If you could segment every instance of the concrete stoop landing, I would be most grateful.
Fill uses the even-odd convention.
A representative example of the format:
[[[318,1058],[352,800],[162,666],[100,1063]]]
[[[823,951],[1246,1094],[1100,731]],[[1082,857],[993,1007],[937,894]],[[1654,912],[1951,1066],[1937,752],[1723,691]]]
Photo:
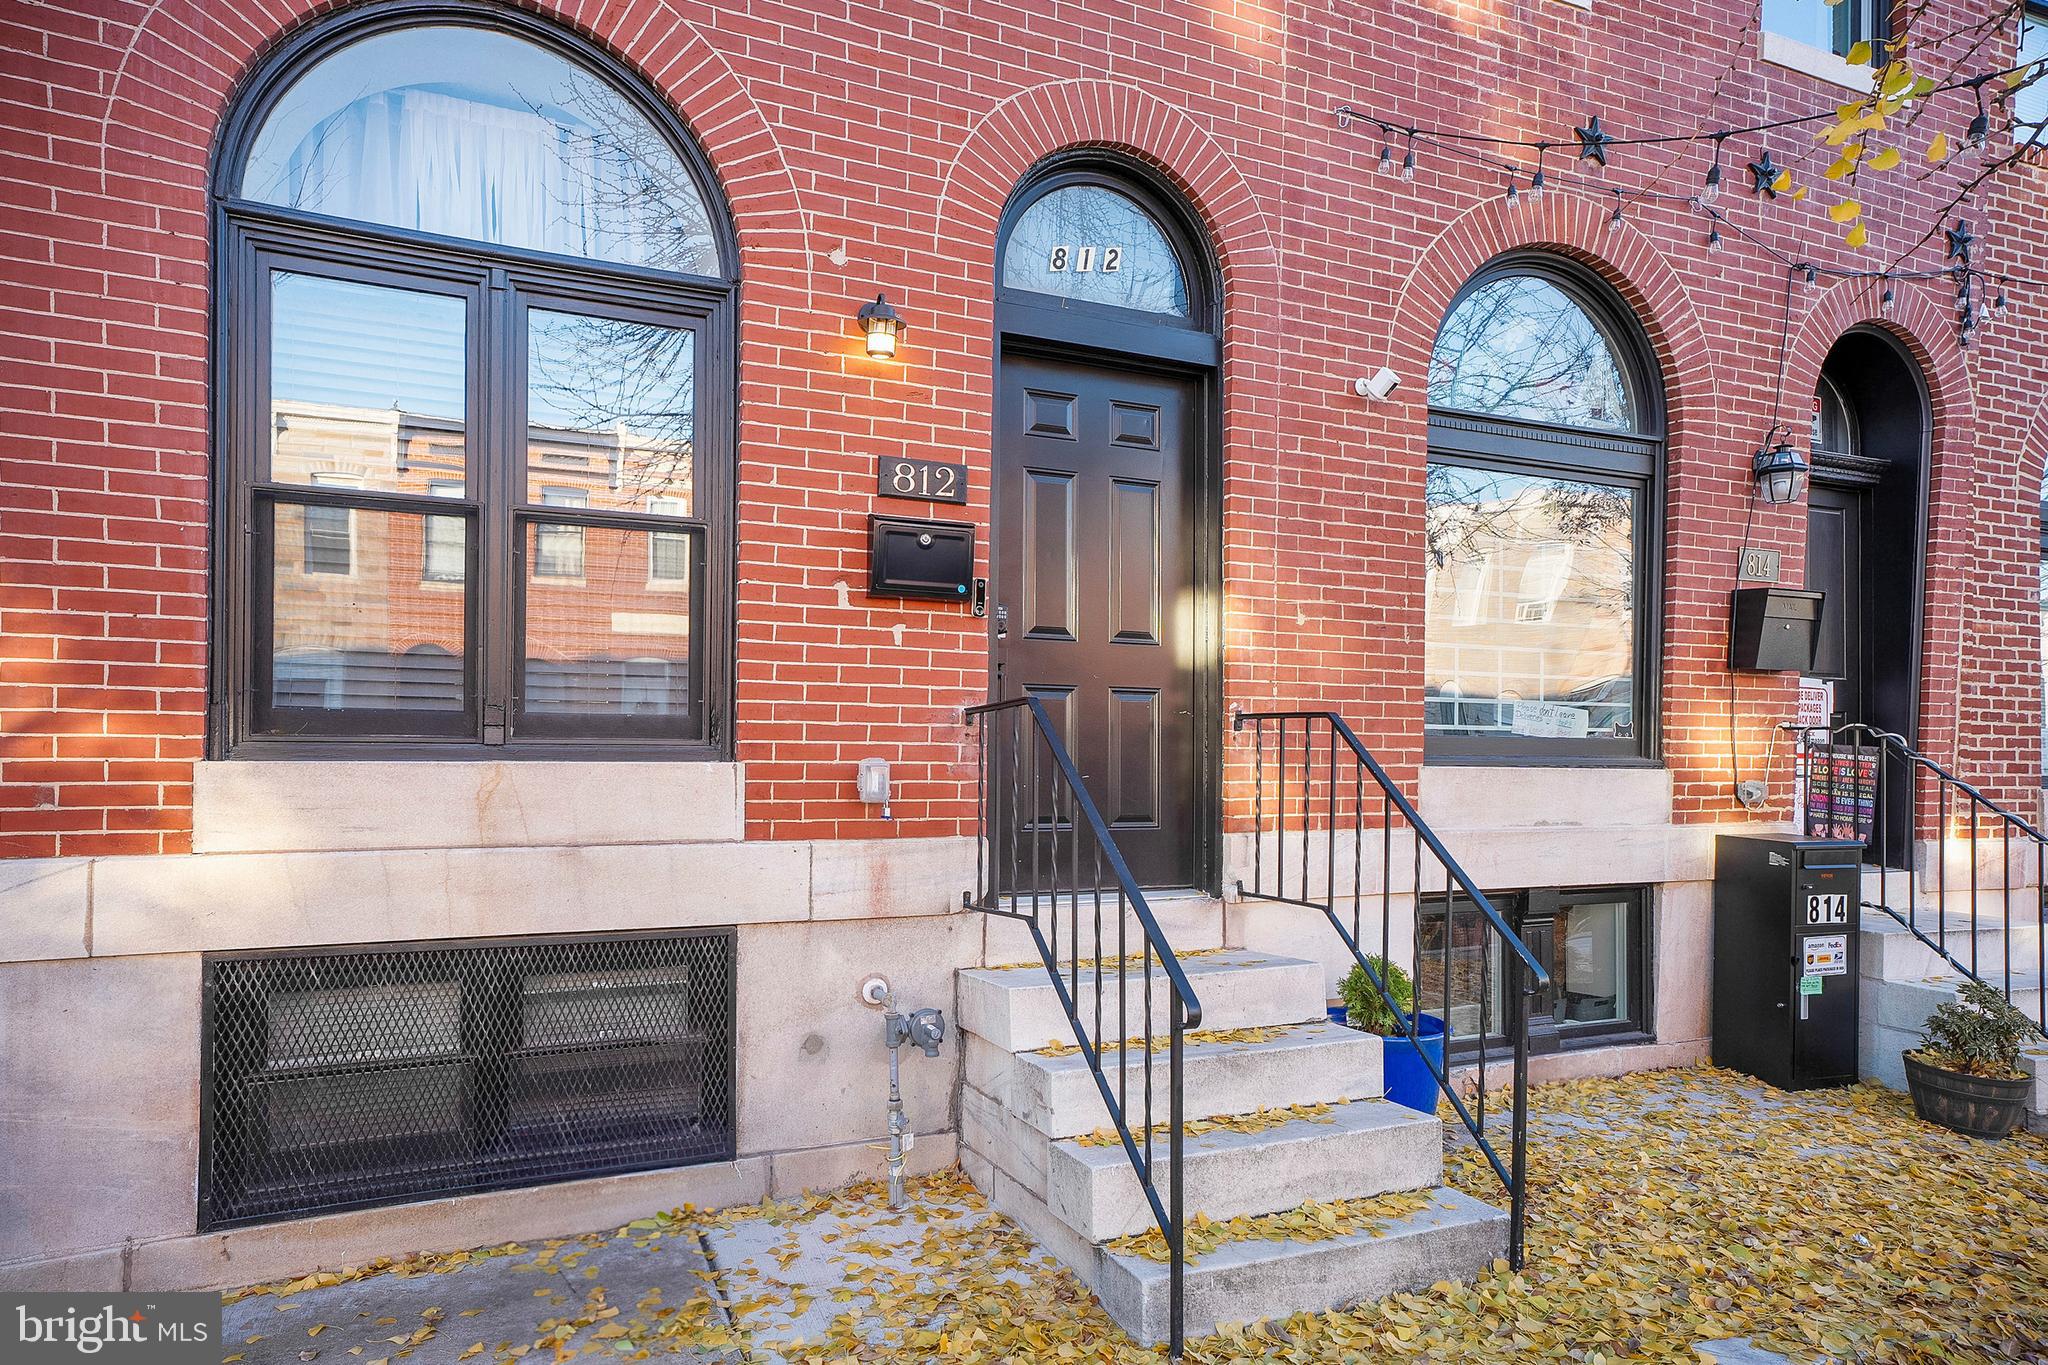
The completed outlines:
[[[1252,951],[1230,950],[1186,956],[1182,964],[1204,1007],[1203,1029],[1186,1040],[1183,1092],[1187,1119],[1220,1118],[1300,1105],[1328,1105],[1328,1112],[1193,1133],[1184,1140],[1187,1215],[1219,1220],[1402,1191],[1430,1191],[1426,1206],[1371,1228],[1320,1241],[1234,1240],[1189,1260],[1186,1275],[1186,1331],[1195,1337],[1224,1324],[1332,1308],[1476,1274],[1506,1249],[1506,1213],[1442,1185],[1443,1126],[1437,1119],[1383,1099],[1380,1040],[1325,1021],[1321,965]],[[1042,968],[969,969],[958,974],[958,1015],[967,1050],[960,1130],[962,1167],[978,1187],[1092,1289],[1115,1320],[1140,1341],[1156,1345],[1169,1334],[1168,1266],[1110,1244],[1156,1225],[1121,1143],[1082,1139],[1109,1129],[1109,1115],[1083,1058],[1074,1051],[1045,1051],[1048,1044],[1072,1045],[1071,1032]],[[1129,1050],[1130,1122],[1140,1122],[1141,1051]],[[1154,1119],[1163,1123],[1167,1109],[1164,1051],[1155,1062]],[[1164,980],[1155,976],[1153,1028],[1163,1040],[1166,1016]],[[1092,1003],[1092,973],[1082,969],[1080,1000]],[[1164,1179],[1164,1140],[1155,1140],[1155,1160]],[[1214,1034],[1247,1030],[1257,1036],[1218,1039]],[[1129,1020],[1131,1036],[1143,1034],[1143,1019]],[[1114,1044],[1106,1060],[1115,1086]]]
[[[1925,1020],[1939,1004],[1955,998],[1967,978],[1887,913],[1865,908],[1859,935],[1861,987],[1859,1030],[1859,1074],[1894,1089],[1906,1089],[1902,1051],[1917,1046]],[[2040,957],[2041,937],[2038,925],[2015,925],[2010,935],[2005,931],[2003,911],[1973,921],[1952,908],[1945,918],[1922,891],[1923,904],[1913,919],[1922,934],[1946,944],[1948,953],[1996,988],[2010,984],[2013,1003],[2030,1017],[2038,1017],[2044,988]],[[2022,1067],[2034,1077],[2027,1127],[2048,1133],[2048,1041],[2037,1040],[2022,1057]],[[1866,873],[1867,888],[1876,882]]]

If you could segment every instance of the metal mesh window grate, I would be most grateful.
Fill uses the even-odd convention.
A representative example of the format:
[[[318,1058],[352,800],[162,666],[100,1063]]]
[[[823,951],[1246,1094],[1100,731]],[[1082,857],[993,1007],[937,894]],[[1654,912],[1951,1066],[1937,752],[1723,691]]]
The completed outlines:
[[[204,1228],[733,1157],[735,961],[731,929],[677,935],[591,937],[213,956],[205,963],[205,1100],[199,1215]]]

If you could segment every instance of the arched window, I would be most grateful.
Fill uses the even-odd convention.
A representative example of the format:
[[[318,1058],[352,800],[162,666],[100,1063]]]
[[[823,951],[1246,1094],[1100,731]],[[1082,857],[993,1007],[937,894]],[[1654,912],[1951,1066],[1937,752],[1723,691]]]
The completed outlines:
[[[1484,271],[1462,290],[1439,329],[1429,368],[1430,456],[1426,490],[1425,734],[1430,757],[1484,759],[1630,759],[1653,754],[1656,482],[1661,452],[1661,397],[1639,329],[1604,288],[1564,262],[1518,257]]]
[[[1822,376],[1815,393],[1811,435],[1811,444],[1816,460],[1832,457],[1835,461],[1852,460],[1860,453],[1857,429],[1853,412],[1832,379]]]
[[[1211,360],[1199,334],[1214,332],[1218,290],[1204,248],[1166,195],[1155,193],[1120,163],[1087,156],[1069,158],[1026,182],[1009,206],[998,244],[997,291],[1009,321],[1039,335],[1066,335],[1093,345],[1157,353],[1162,346],[1191,360]]]
[[[1018,216],[1006,240],[1002,277],[1004,288],[1182,318],[1190,316],[1190,301],[1185,269],[1165,230],[1146,208],[1119,190],[1099,183],[1069,183],[1056,186],[1035,200]]]
[[[217,178],[220,281],[221,656],[228,681],[214,723],[215,750],[332,753],[365,743],[443,753],[468,747],[649,744],[677,754],[716,751],[728,644],[721,630],[731,554],[732,244],[701,158],[670,113],[599,52],[527,15],[453,9],[334,20],[294,40],[252,84],[229,129]]]

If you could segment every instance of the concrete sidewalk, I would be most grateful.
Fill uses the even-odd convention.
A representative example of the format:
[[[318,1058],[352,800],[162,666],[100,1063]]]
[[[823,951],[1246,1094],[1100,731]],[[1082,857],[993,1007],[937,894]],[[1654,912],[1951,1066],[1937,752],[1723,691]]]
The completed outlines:
[[[225,1357],[246,1365],[439,1365],[501,1362],[656,1358],[721,1365],[794,1363],[823,1351],[836,1360],[869,1341],[914,1345],[927,1335],[935,1347],[969,1293],[984,1295],[992,1284],[1028,1298],[1033,1282],[1059,1270],[957,1178],[942,1175],[917,1182],[907,1208],[893,1211],[875,1186],[729,1214],[692,1214],[686,1221],[659,1216],[610,1232],[408,1262],[392,1270],[330,1284],[302,1282],[239,1296],[225,1308]]]
[[[2040,1210],[2048,1205],[2048,1145],[2035,1135],[1979,1143],[1918,1122],[1904,1096],[1866,1086],[1785,1094],[1724,1071],[1693,1069],[1539,1088],[1532,1094],[1530,1259],[1519,1275],[1498,1265],[1471,1284],[1448,1282],[1348,1310],[1231,1329],[1190,1343],[1191,1362],[1429,1358],[1463,1362],[1619,1358],[1682,1364],[1869,1359],[2048,1360],[2048,1263],[2038,1255]],[[1135,1346],[1084,1287],[952,1170],[913,1180],[909,1208],[891,1211],[877,1185],[741,1209],[653,1214],[626,1227],[528,1245],[422,1258],[229,1295],[225,1356],[244,1365],[495,1365],[659,1359],[722,1365],[930,1364],[933,1360],[1158,1365],[1162,1354]],[[1477,1197],[1498,1196],[1499,1184],[1467,1143],[1447,1153],[1453,1183]]]
[[[376,1365],[403,1360],[410,1365],[557,1359],[560,1347],[573,1347],[582,1359],[631,1358],[642,1348],[664,1358],[695,1362],[738,1362],[738,1352],[697,1344],[730,1329],[699,1234],[690,1228],[645,1227],[423,1260],[358,1279],[238,1298],[224,1309],[224,1360],[252,1365]]]

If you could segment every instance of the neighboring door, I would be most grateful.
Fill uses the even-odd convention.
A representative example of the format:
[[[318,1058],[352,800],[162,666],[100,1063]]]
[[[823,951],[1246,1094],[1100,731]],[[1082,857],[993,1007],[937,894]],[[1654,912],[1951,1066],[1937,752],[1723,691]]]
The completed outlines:
[[[1815,482],[1810,489],[1806,587],[1825,593],[1812,676],[1834,680],[1835,692],[1832,726],[1864,721],[1866,673],[1864,664],[1863,587],[1866,581],[1862,561],[1866,491]]]
[[[1000,700],[1031,693],[1042,699],[1135,877],[1146,887],[1187,887],[1195,882],[1199,803],[1195,715],[1194,558],[1198,386],[1191,380],[1107,366],[1006,353],[1002,360],[995,440],[993,690]]]

